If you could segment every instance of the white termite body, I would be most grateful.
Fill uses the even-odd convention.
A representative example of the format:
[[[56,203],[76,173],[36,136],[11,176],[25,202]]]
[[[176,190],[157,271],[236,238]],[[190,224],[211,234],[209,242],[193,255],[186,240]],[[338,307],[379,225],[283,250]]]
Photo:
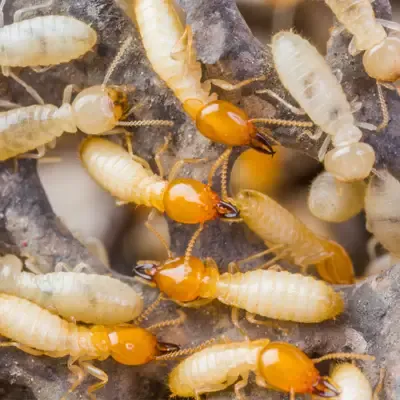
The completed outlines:
[[[362,181],[348,183],[339,181],[331,174],[326,171],[319,174],[313,181],[311,185],[308,197],[308,206],[311,213],[319,219],[330,222],[339,223],[348,220],[360,212],[364,206],[364,200],[366,189],[366,184]]]
[[[63,63],[78,58],[86,53],[96,44],[97,38],[96,32],[88,25],[74,18],[63,16],[52,15],[37,17],[14,23],[0,28],[0,65],[8,67],[21,67],[48,66]]]
[[[335,317],[343,311],[343,300],[340,294],[335,292],[332,287],[323,282],[307,276],[281,271],[256,270],[244,273],[222,274],[217,281],[215,295],[219,301],[232,306],[243,309],[249,312],[273,319],[293,321],[304,323],[316,323]]]
[[[367,378],[358,367],[350,363],[343,363],[335,366],[331,372],[330,377],[335,384],[341,389],[341,394],[333,399],[337,400],[373,400],[373,391]]]
[[[13,256],[9,256],[0,261],[0,292],[24,298],[67,319],[72,319],[88,323],[110,325],[131,321],[141,314],[143,307],[143,299],[136,291],[126,284],[114,278],[102,275],[73,272],[56,272],[39,275],[21,271],[22,266],[10,258],[17,258]]]
[[[216,99],[215,95],[209,95],[209,86],[202,84],[201,81],[202,72],[200,63],[196,61],[196,55],[192,47],[190,55],[188,51],[183,51],[179,54],[173,56],[176,46],[180,41],[183,36],[185,31],[171,0],[133,0],[134,10],[137,24],[147,56],[154,70],[160,77],[171,89],[180,101],[183,103],[187,100],[198,100],[204,105]]]
[[[250,371],[255,371],[257,367],[257,362],[261,351],[270,341],[265,339],[251,342],[246,342],[216,345],[209,347],[194,354],[183,361],[176,367],[172,371],[169,376],[168,383],[170,390],[174,396],[188,397],[196,397],[203,393],[219,391],[224,389],[236,382],[240,376],[247,376]]]
[[[363,179],[368,176],[375,161],[375,153],[371,146],[359,142],[362,137],[362,131],[356,126],[350,105],[339,83],[321,54],[309,42],[293,32],[280,32],[273,37],[272,44],[272,52],[275,66],[281,81],[285,87],[314,122],[318,126],[331,137],[335,149],[327,153],[325,157],[329,162],[325,162],[325,168],[339,179],[347,181]]]
[[[374,235],[378,242],[382,244],[395,258],[400,258],[400,182],[386,170],[379,170],[378,175],[372,176],[369,182],[365,198],[366,226],[368,230]]]

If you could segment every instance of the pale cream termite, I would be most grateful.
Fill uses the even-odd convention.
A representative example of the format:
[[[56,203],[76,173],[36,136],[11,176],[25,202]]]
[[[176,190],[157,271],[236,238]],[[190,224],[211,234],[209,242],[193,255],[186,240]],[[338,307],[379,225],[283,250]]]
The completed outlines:
[[[370,0],[325,0],[326,4],[330,7],[337,18],[352,35],[354,35],[349,47],[350,54],[355,55],[360,52],[365,51],[363,58],[363,64],[368,75],[378,81],[389,82],[394,82],[400,78],[400,38],[397,36],[388,36],[383,26],[396,31],[400,31],[400,25],[391,21],[377,20]]]
[[[161,212],[165,212],[170,218],[181,223],[192,224],[200,224],[219,217],[224,218],[236,218],[238,214],[236,208],[229,203],[222,201],[216,193],[211,190],[210,186],[189,178],[175,178],[176,169],[172,168],[169,180],[164,179],[144,166],[145,161],[137,157],[132,158],[130,154],[120,146],[105,139],[97,138],[87,138],[82,143],[80,149],[80,158],[89,175],[102,187],[119,200],[128,203],[132,202],[154,208]]]
[[[376,174],[371,177],[368,186],[365,199],[366,225],[367,229],[374,235],[378,242],[382,244],[395,258],[400,258],[400,182],[386,170],[379,170]]]
[[[42,102],[40,97],[35,90],[15,76],[10,70],[11,67],[36,67],[57,65],[80,57],[93,48],[97,41],[97,34],[89,25],[72,17],[56,15],[43,16],[22,20],[24,14],[40,8],[48,7],[52,1],[36,6],[27,7],[17,11],[14,15],[14,23],[4,27],[4,17],[3,10],[6,0],[2,0],[0,6],[0,64],[3,74],[11,77],[24,86],[35,99]]]
[[[319,174],[313,181],[310,188],[308,198],[308,206],[311,213],[318,218],[325,221],[339,223],[348,220],[360,212],[364,206],[364,200],[366,189],[366,184],[362,181],[351,182],[349,183],[337,180],[331,173],[324,171]]]
[[[16,256],[8,255],[0,259],[0,293],[5,293],[27,299],[65,318],[90,323],[110,325],[132,321],[143,311],[143,299],[133,288],[117,279],[108,276],[78,272],[55,272],[37,275],[27,272],[22,272],[22,263]]]
[[[73,85],[67,86],[64,92],[63,105],[59,107],[50,104],[22,107],[0,113],[0,161],[22,154],[24,158],[37,158],[42,157],[45,151],[45,145],[53,142],[65,132],[76,133],[78,129],[84,133],[90,135],[110,134],[116,132],[120,132],[122,128],[113,130],[116,126],[166,125],[171,126],[172,121],[139,121],[119,122],[127,111],[128,103],[127,96],[125,91],[114,86],[109,87],[105,86],[106,82],[115,68],[117,63],[133,38],[128,38],[124,43],[106,75],[103,84],[90,87],[82,90],[70,104],[73,89]],[[34,149],[38,149],[38,154],[23,154]]]
[[[176,351],[180,347],[167,343],[160,342],[150,331],[152,327],[145,329],[131,324],[103,325],[95,325],[89,326],[68,322],[33,303],[28,300],[0,293],[0,335],[10,339],[10,342],[0,342],[0,347],[15,347],[27,353],[35,356],[44,355],[56,358],[69,356],[68,367],[76,379],[66,394],[73,392],[83,381],[88,374],[101,381],[90,386],[87,392],[91,399],[96,399],[92,392],[101,388],[108,382],[108,375],[99,368],[92,364],[93,360],[104,360],[110,357],[121,364],[130,365],[141,365],[157,359],[159,355],[166,354],[172,351]],[[153,327],[171,326],[181,322],[182,318],[180,320],[166,321],[154,325]]]
[[[275,66],[281,81],[290,94],[294,97],[304,111],[321,130],[313,137],[316,139],[325,131],[328,135],[319,153],[320,160],[324,160],[326,170],[332,173],[339,180],[348,181],[361,180],[369,176],[375,161],[375,151],[369,144],[359,142],[363,134],[356,125],[349,102],[348,102],[341,86],[321,54],[309,42],[293,32],[280,32],[273,37],[272,44],[272,52]],[[335,148],[326,153],[331,139]]]
[[[140,277],[154,281],[160,291],[179,303],[193,304],[197,301],[201,304],[201,299],[217,299],[225,304],[245,310],[249,313],[279,320],[285,320],[306,323],[315,323],[334,318],[343,311],[343,300],[341,295],[333,290],[328,284],[310,277],[284,271],[262,270],[249,271],[245,273],[235,272],[234,264],[230,264],[230,272],[220,275],[215,261],[207,258],[204,262],[196,257],[190,256],[188,260],[183,257],[172,258],[162,263],[146,261],[137,264],[134,270]]]
[[[286,259],[295,263],[304,269],[314,264],[320,276],[325,280],[331,283],[342,284],[349,284],[354,283],[354,274],[352,262],[347,253],[338,243],[318,236],[287,210],[266,195],[252,190],[241,190],[235,198],[235,203],[239,210],[241,217],[250,229],[260,236],[270,249],[266,252],[277,252],[277,259]]]
[[[190,397],[199,400],[201,395],[207,393],[221,391],[234,384],[236,399],[242,399],[241,391],[248,383],[249,376],[251,372],[255,373],[257,386],[290,394],[290,400],[295,400],[296,394],[310,394],[327,398],[331,398],[340,394],[339,388],[329,377],[321,376],[314,364],[327,358],[370,359],[372,356],[348,353],[329,354],[313,361],[302,351],[292,344],[281,342],[271,342],[267,339],[259,339],[259,340],[212,345],[188,357],[172,370],[168,379],[168,384],[173,396]],[[169,355],[158,357],[166,360],[179,356],[181,351]]]

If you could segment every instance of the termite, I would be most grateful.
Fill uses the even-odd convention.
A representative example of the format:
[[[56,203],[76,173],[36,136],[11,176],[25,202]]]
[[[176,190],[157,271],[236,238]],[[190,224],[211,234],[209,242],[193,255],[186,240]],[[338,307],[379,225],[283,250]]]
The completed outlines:
[[[173,369],[168,378],[168,385],[173,396],[190,397],[200,400],[200,394],[221,391],[234,384],[235,395],[238,399],[242,399],[241,390],[247,386],[250,372],[256,373],[256,384],[261,387],[279,391],[290,394],[290,400],[294,400],[296,394],[311,394],[326,398],[332,398],[340,394],[340,389],[328,376],[321,376],[314,364],[331,358],[348,359],[370,359],[374,357],[366,355],[347,353],[333,353],[315,360],[310,359],[306,354],[294,345],[283,342],[272,342],[267,339],[258,339],[260,340],[213,345],[190,356]],[[159,358],[167,360],[179,355],[179,351]]]
[[[400,78],[400,38],[397,36],[388,36],[384,27],[400,32],[400,26],[397,22],[376,19],[370,0],[324,0],[331,9],[337,18],[343,25],[353,36],[349,46],[349,54],[354,55],[364,51],[363,60],[364,67],[368,75],[380,82],[394,82]]]
[[[354,274],[352,262],[347,253],[338,243],[318,236],[287,210],[265,194],[252,190],[241,190],[235,198],[235,204],[239,209],[241,217],[248,227],[264,240],[269,249],[259,254],[267,254],[275,251],[278,255],[266,265],[279,259],[285,259],[293,262],[304,270],[314,264],[321,278],[331,283],[340,284],[349,284],[354,283]]]
[[[246,310],[246,316],[249,322],[256,323],[261,322],[254,318],[253,314],[274,319],[307,323],[315,323],[334,318],[343,311],[343,300],[341,295],[333,290],[328,284],[310,277],[285,271],[267,270],[257,270],[244,273],[239,272],[237,263],[229,263],[229,273],[219,274],[218,267],[213,259],[207,258],[204,262],[195,256],[171,258],[162,263],[151,261],[139,262],[134,269],[135,273],[141,277],[155,282],[160,291],[180,304],[191,306],[197,306],[216,299],[227,305]],[[233,313],[233,322],[238,327],[237,314]]]
[[[184,29],[171,0],[134,0],[134,10],[137,24],[147,56],[154,70],[171,89],[183,105],[184,110],[196,121],[196,126],[200,133],[212,141],[224,144],[230,147],[235,146],[250,146],[259,151],[273,155],[274,151],[270,143],[270,136],[261,130],[256,128],[253,122],[260,122],[285,126],[311,127],[312,123],[305,121],[290,121],[274,119],[250,119],[245,112],[230,102],[217,99],[216,94],[209,94],[211,83],[226,90],[234,90],[258,80],[264,80],[265,77],[249,79],[234,85],[218,79],[214,79],[201,83],[201,65],[196,60],[191,29],[189,25]]]
[[[370,178],[365,198],[366,227],[375,237],[391,254],[394,258],[400,258],[400,226],[398,222],[400,217],[400,182],[386,170],[380,170]]]
[[[88,25],[72,17],[55,15],[43,16],[22,20],[25,14],[38,9],[48,7],[52,4],[53,0],[40,5],[23,8],[15,12],[13,24],[4,26],[4,7],[7,0],[2,0],[0,4],[0,64],[3,75],[12,77],[28,91],[38,102],[42,101],[40,97],[35,90],[13,74],[9,68],[14,67],[30,67],[39,73],[41,67],[47,67],[67,62],[80,57],[93,48],[97,41],[97,33]]]
[[[292,95],[303,109],[298,109],[285,101],[269,89],[257,93],[267,93],[280,101],[292,111],[298,114],[307,114],[318,127],[315,133],[310,136],[317,141],[324,131],[328,134],[319,151],[318,158],[324,161],[325,169],[338,179],[344,181],[362,180],[369,176],[375,161],[375,151],[371,146],[365,143],[361,143],[362,133],[358,126],[367,126],[370,130],[372,125],[359,123],[357,127],[352,112],[352,111],[341,86],[326,62],[317,49],[299,35],[292,32],[283,31],[274,36],[272,42],[272,52],[275,66],[281,81],[287,90]],[[331,139],[335,148],[327,152]]]
[[[55,272],[44,274],[35,274],[27,272],[22,272],[23,264],[17,256],[8,255],[0,259],[0,292],[24,298],[65,318],[89,323],[110,325],[132,321],[143,311],[143,299],[133,288],[117,279],[103,275],[82,273],[83,270],[89,268],[86,264],[78,264],[73,271],[62,271],[66,267],[61,263],[56,266]],[[30,264],[26,266],[30,269]]]
[[[360,212],[364,206],[364,200],[366,189],[366,184],[362,181],[350,182],[350,183],[338,181],[331,173],[326,171],[319,174],[313,181],[310,188],[308,198],[308,206],[311,213],[319,219],[330,222],[339,223],[348,220]]]
[[[103,387],[108,381],[108,376],[104,371],[92,364],[93,359],[102,361],[110,357],[123,365],[142,365],[157,359],[162,355],[179,349],[177,345],[161,342],[151,333],[152,329],[180,324],[183,318],[161,322],[145,329],[133,324],[113,325],[106,326],[102,325],[86,326],[68,322],[33,303],[28,300],[0,293],[0,334],[12,341],[6,342],[0,342],[0,347],[15,347],[29,354],[36,356],[44,355],[56,358],[69,356],[68,368],[76,379],[66,394],[72,393],[83,381],[86,376],[90,375],[100,380],[100,382],[90,386],[87,391],[91,399],[95,399],[93,392]]]
[[[113,86],[107,87],[106,83],[127,48],[132,40],[130,36],[124,43],[110,67],[102,85],[94,86],[82,90],[70,105],[72,92],[75,88],[74,85],[69,85],[65,88],[62,107],[48,104],[23,107],[0,113],[0,160],[2,161],[22,154],[22,158],[41,158],[45,152],[45,145],[53,146],[56,139],[65,132],[76,133],[78,129],[89,135],[102,135],[122,132],[123,128],[113,129],[117,126],[131,126],[154,125],[172,126],[172,121],[120,121],[127,112],[128,103],[125,89]],[[38,154],[23,154],[34,149],[38,150]]]

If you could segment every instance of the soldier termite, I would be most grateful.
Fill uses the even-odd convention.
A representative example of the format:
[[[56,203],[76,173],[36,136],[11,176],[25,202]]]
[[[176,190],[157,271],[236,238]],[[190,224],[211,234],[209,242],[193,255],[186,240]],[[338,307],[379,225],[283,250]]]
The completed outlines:
[[[109,69],[102,85],[94,86],[82,90],[70,105],[70,102],[74,85],[67,86],[64,92],[63,105],[59,108],[53,105],[34,105],[0,113],[0,161],[5,160],[34,149],[38,149],[38,154],[23,154],[22,158],[41,158],[45,152],[45,145],[54,144],[55,140],[65,132],[74,133],[79,129],[84,133],[92,135],[119,133],[124,130],[120,128],[112,129],[118,126],[133,126],[156,125],[171,126],[173,122],[160,120],[146,121],[138,121],[120,122],[127,110],[127,97],[123,87],[119,88],[114,86],[107,87],[106,83],[132,39],[130,36],[124,43]]]
[[[71,372],[76,378],[67,394],[73,392],[83,381],[86,376],[91,375],[101,381],[88,387],[88,394],[91,399],[95,399],[93,392],[103,387],[108,381],[108,376],[104,371],[92,364],[93,359],[101,361],[111,357],[119,363],[132,366],[145,364],[153,360],[157,360],[159,356],[179,349],[177,345],[161,342],[151,333],[152,329],[180,324],[183,320],[182,316],[176,320],[164,321],[144,329],[135,324],[111,325],[107,326],[101,325],[86,326],[68,322],[33,303],[27,300],[4,294],[0,294],[0,334],[11,340],[10,342],[0,342],[0,347],[15,347],[29,354],[36,356],[44,355],[56,358],[69,356],[68,367]],[[63,400],[67,397],[63,396]]]
[[[203,261],[195,256],[171,258],[162,263],[150,261],[139,262],[133,270],[141,277],[153,281],[161,291],[181,305],[198,306],[215,299],[233,307],[247,310],[246,316],[250,323],[259,323],[252,314],[256,314],[269,318],[306,323],[316,323],[335,317],[343,311],[343,300],[340,294],[335,292],[331,287],[324,282],[303,275],[290,273],[286,271],[263,270],[249,271],[245,273],[239,272],[237,263],[230,263],[228,273],[220,274],[214,260],[209,258]],[[233,321],[238,328],[237,318],[233,313]]]
[[[331,283],[340,284],[354,284],[354,274],[352,262],[347,253],[338,243],[318,236],[287,210],[266,195],[252,190],[243,190],[234,198],[235,204],[239,209],[241,217],[251,230],[261,237],[270,249],[260,254],[277,253],[277,256],[272,260],[283,259],[291,261],[305,269],[314,264],[321,278]]]
[[[386,170],[380,170],[370,178],[365,198],[366,227],[385,248],[396,258],[400,258],[400,224],[398,223],[400,216],[400,182]]]
[[[356,126],[352,111],[341,86],[324,59],[317,49],[299,35],[292,32],[280,32],[273,37],[272,44],[272,53],[276,69],[283,84],[288,91],[296,100],[302,108],[302,110],[297,109],[269,90],[264,90],[259,93],[266,92],[290,108],[295,113],[307,113],[319,128],[312,137],[317,140],[325,131],[328,135],[318,154],[320,161],[324,160],[326,170],[331,173],[339,180],[348,181],[361,180],[369,176],[375,160],[375,151],[369,144],[359,142],[362,137],[362,131]],[[327,152],[331,139],[335,148]],[[371,125],[358,123],[359,126],[368,126],[371,130]]]
[[[182,103],[185,110],[196,121],[196,125],[201,134],[213,141],[224,144],[230,147],[248,145],[267,154],[274,154],[268,135],[257,129],[253,123],[257,119],[251,120],[245,112],[228,101],[218,100],[216,94],[209,94],[210,82],[227,90],[234,90],[262,78],[249,79],[236,85],[232,85],[218,79],[213,79],[201,84],[201,65],[196,60],[196,56],[192,44],[192,34],[189,26],[184,29],[171,0],[133,0],[136,21],[147,56],[153,68],[163,81],[167,84]],[[290,121],[270,119],[262,119],[264,123],[289,126],[311,127],[312,123],[305,121]]]
[[[168,384],[173,396],[190,397],[200,400],[200,396],[205,393],[221,391],[234,384],[236,398],[240,400],[245,399],[240,390],[247,386],[250,372],[256,373],[256,384],[261,387],[284,392],[290,394],[290,400],[295,400],[295,394],[311,394],[326,398],[333,398],[340,394],[340,389],[329,377],[320,375],[319,371],[315,368],[315,364],[324,360],[333,358],[346,359],[374,359],[370,356],[350,353],[333,353],[316,360],[312,360],[302,351],[292,344],[281,342],[272,342],[267,339],[259,339],[259,340],[212,345],[190,356],[173,369],[168,378]],[[174,353],[159,358],[167,360],[175,357]]]
[[[81,273],[85,269],[91,269],[85,264],[78,264],[73,271],[63,271],[64,265],[60,263],[55,268],[55,272],[44,274],[34,274],[27,272],[22,272],[23,265],[20,259],[12,255],[0,258],[0,292],[24,298],[65,318],[89,323],[110,325],[132,321],[143,311],[143,299],[133,288],[117,279],[104,275]],[[27,263],[28,268],[33,267]]]
[[[362,181],[350,182],[350,183],[338,181],[333,175],[326,171],[319,174],[313,181],[310,188],[308,198],[308,207],[312,214],[318,218],[325,221],[339,223],[348,220],[360,212],[364,206],[364,200],[366,189],[366,184]]]
[[[52,4],[53,0],[40,5],[26,7],[15,12],[13,24],[4,26],[4,18],[3,9],[7,0],[2,0],[0,4],[0,64],[3,75],[12,77],[20,84],[40,103],[44,104],[41,98],[34,89],[17,77],[10,71],[10,67],[31,67],[37,72],[40,66],[50,66],[60,64],[80,57],[90,50],[97,43],[97,34],[90,26],[74,18],[70,17],[55,15],[43,16],[22,20],[25,14],[38,9],[48,7]]]

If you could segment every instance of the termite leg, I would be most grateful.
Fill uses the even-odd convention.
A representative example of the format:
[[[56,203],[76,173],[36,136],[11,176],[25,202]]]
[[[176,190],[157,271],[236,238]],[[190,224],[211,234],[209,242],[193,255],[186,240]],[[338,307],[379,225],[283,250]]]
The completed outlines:
[[[21,79],[11,72],[10,68],[2,66],[1,69],[4,76],[10,77],[23,87],[35,100],[38,104],[44,105],[45,103],[43,99],[33,87],[29,85]]]
[[[358,96],[356,96],[350,103],[351,111],[353,114],[356,113],[361,110],[362,106],[362,102],[358,101]]]
[[[257,374],[255,380],[255,381],[257,385],[258,386],[265,389],[271,389],[271,388],[260,375]]]
[[[61,272],[65,271],[68,272],[72,272],[71,268],[64,262],[61,262],[57,263],[54,269],[55,272]]]
[[[294,389],[291,388],[290,393],[290,400],[295,400],[295,393]]]
[[[192,308],[200,308],[212,302],[215,299],[210,298],[208,299],[198,299],[188,302],[181,302],[177,300],[174,300],[175,303],[181,307]]]
[[[84,373],[83,369],[76,365],[73,364],[78,360],[79,356],[71,357],[73,356],[71,356],[68,361],[67,366],[69,370],[76,378],[66,393],[62,396],[60,400],[66,400],[67,396],[75,390],[83,381],[86,375],[86,370]]]
[[[384,96],[381,84],[377,80],[376,85],[377,83],[377,91],[381,109],[382,117],[382,122],[377,126],[376,131],[379,132],[383,130],[388,126],[390,119],[390,118],[385,97]]]
[[[300,134],[298,138],[299,138],[304,135],[308,136],[311,139],[317,141],[319,140],[324,132],[318,125],[315,129],[314,133],[312,133],[309,131],[304,131]]]
[[[378,400],[379,398],[379,394],[381,391],[382,390],[385,376],[385,368],[381,368],[380,371],[379,380],[374,390],[373,395],[373,400]]]
[[[376,131],[377,129],[378,128],[374,125],[370,123],[365,122],[355,121],[355,125],[358,127],[371,131]]]
[[[289,249],[284,249],[277,253],[275,257],[263,264],[258,268],[263,269],[269,269],[273,267],[276,262],[282,259],[287,252],[289,252]],[[278,270],[278,266],[277,266],[273,269]]]
[[[164,144],[156,151],[155,156],[155,160],[159,173],[159,174],[163,179],[164,175],[164,169],[161,158],[162,155],[167,149],[172,136],[171,137],[171,133],[169,133],[164,139]]]
[[[44,145],[37,147],[37,154],[28,153],[20,155],[16,158],[21,159],[37,159],[41,158],[45,155],[46,151],[45,145]]]
[[[3,11],[6,1],[7,0],[1,0],[0,7],[0,27],[3,27],[4,25],[4,11]]]
[[[153,208],[150,212],[148,216],[147,220],[144,225],[148,230],[154,234],[166,250],[168,259],[172,259],[173,255],[165,239],[151,224],[151,222],[154,218],[157,213],[157,210]]]
[[[331,135],[327,135],[318,152],[318,159],[321,163],[324,159],[330,144],[331,140]]]
[[[182,310],[178,310],[178,313],[181,315],[177,318],[163,321],[152,325],[146,328],[148,330],[152,330],[157,329],[174,326],[180,325],[184,324],[183,323],[186,319],[186,315]]]
[[[344,25],[340,25],[338,26],[337,26],[330,30],[330,34],[332,38],[333,37],[339,35],[343,32],[345,31],[345,29]]]
[[[232,91],[237,90],[254,82],[260,81],[264,81],[266,80],[266,76],[261,76],[259,77],[246,79],[235,84],[230,83],[222,79],[210,79],[205,81],[206,84],[212,84],[226,91]]]
[[[171,58],[175,60],[179,60],[182,54],[189,45],[189,41],[188,39],[189,33],[189,29],[191,32],[191,30],[190,26],[186,25],[185,29],[182,35],[175,44],[171,50],[170,54]]]
[[[241,260],[234,262],[233,262],[228,265],[232,265],[232,269],[234,264],[239,265],[262,257],[265,255],[276,252],[276,251],[285,247],[285,245],[281,244],[272,247],[261,252],[259,252]]]
[[[90,273],[94,273],[92,267],[85,263],[81,262],[80,261],[72,270],[72,272],[79,273],[80,273],[85,270]]]
[[[241,394],[240,390],[244,389],[248,384],[249,373],[246,373],[242,375],[242,379],[235,384],[234,387],[235,394],[237,399],[240,400],[245,400],[246,398],[245,396]]]
[[[249,323],[257,325],[262,325],[276,329],[285,335],[288,335],[288,330],[284,328],[281,327],[278,322],[274,321],[262,320],[257,319],[254,314],[247,311],[246,312],[246,319]]]
[[[70,84],[66,86],[63,93],[63,97],[62,104],[66,104],[64,103],[70,104],[72,99],[72,96],[73,92],[79,92],[80,90],[80,89],[77,85],[73,84]]]
[[[383,26],[389,29],[394,30],[400,32],[400,24],[397,23],[393,21],[390,21],[382,19],[377,18],[376,21],[380,23]]]
[[[17,342],[2,342],[1,344],[0,342],[0,347],[15,347],[22,351],[31,355],[38,356],[44,355],[46,353],[32,348],[28,346],[21,344]]]
[[[53,3],[53,0],[50,0],[46,2],[38,5],[26,7],[16,11],[14,14],[13,22],[20,22],[23,18],[23,14],[25,14],[42,8],[46,8],[50,7]]]
[[[168,181],[170,182],[174,179],[175,179],[181,169],[185,163],[194,164],[203,162],[207,162],[209,160],[206,158],[200,158],[196,159],[195,158],[191,159],[183,159],[176,161],[171,170],[168,177]]]
[[[273,91],[269,89],[264,89],[262,90],[256,91],[257,94],[267,94],[279,102],[287,108],[294,114],[299,115],[306,115],[306,112],[302,109],[295,106],[291,104],[285,100],[276,93]]]
[[[332,71],[336,78],[339,83],[341,83],[343,79],[343,73],[341,69],[336,69]]]
[[[21,106],[20,104],[14,103],[7,100],[0,99],[0,107],[10,109],[20,108]]]
[[[95,400],[96,398],[92,393],[97,390],[103,387],[107,384],[108,380],[108,375],[102,370],[97,367],[96,367],[90,362],[86,360],[84,361],[79,361],[80,366],[82,367],[85,372],[96,378],[100,380],[101,382],[95,384],[90,386],[87,390],[88,395],[90,399]]]
[[[43,272],[40,268],[35,258],[29,255],[22,255],[27,258],[25,259],[24,264],[25,268],[34,274],[39,275],[43,274]]]
[[[52,66],[42,67],[30,67],[30,69],[34,71],[36,73],[42,73],[46,72],[52,68],[54,66],[50,65]]]
[[[349,44],[348,51],[350,55],[354,57],[354,56],[358,55],[361,51],[357,49],[356,44],[356,40],[354,35]]]

